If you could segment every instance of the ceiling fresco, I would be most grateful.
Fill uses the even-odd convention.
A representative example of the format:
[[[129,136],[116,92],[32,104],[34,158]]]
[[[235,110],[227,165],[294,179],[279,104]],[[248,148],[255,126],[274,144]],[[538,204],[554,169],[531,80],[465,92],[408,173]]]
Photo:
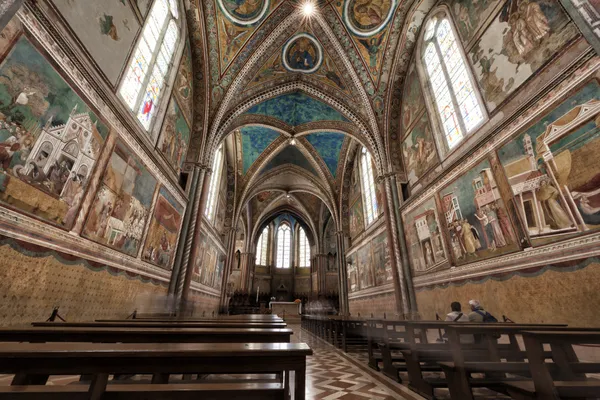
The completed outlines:
[[[319,133],[314,133],[304,136],[323,160],[334,178],[336,177],[339,159],[342,147],[345,139],[345,135],[337,132],[317,132]]]
[[[245,126],[240,129],[242,143],[243,175],[250,169],[250,167],[271,143],[281,135],[278,132],[272,129],[261,126]]]
[[[318,176],[318,174],[313,166],[304,155],[297,147],[292,145],[288,145],[283,149],[273,158],[272,158],[262,170],[261,173],[265,172],[286,164],[292,164],[305,169],[310,172],[316,176]]]
[[[337,121],[350,122],[342,114],[330,106],[301,92],[293,92],[270,99],[256,105],[247,110],[244,114],[254,114],[263,115],[276,118],[292,126],[297,126],[308,122],[327,121]]]

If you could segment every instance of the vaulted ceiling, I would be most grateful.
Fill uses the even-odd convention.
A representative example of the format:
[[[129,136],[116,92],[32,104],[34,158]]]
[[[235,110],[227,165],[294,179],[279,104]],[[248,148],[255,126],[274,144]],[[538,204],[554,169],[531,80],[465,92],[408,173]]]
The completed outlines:
[[[236,170],[237,216],[245,206],[254,207],[258,192],[302,193],[324,203],[335,217],[338,211],[349,149],[356,143],[366,146],[373,155],[378,176],[393,169],[401,174],[401,164],[385,153],[390,147],[388,136],[395,131],[399,107],[395,98],[401,87],[419,27],[434,0],[311,0],[316,11],[309,16],[302,12],[308,0],[191,0],[189,20],[195,67],[195,117],[194,138],[199,160],[209,164],[214,150],[227,136],[233,135],[237,157]]]

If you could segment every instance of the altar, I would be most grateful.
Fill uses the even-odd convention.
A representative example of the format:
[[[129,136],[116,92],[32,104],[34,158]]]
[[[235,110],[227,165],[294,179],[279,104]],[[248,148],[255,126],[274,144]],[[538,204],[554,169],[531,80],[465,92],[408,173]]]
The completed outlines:
[[[301,323],[301,311],[302,303],[288,302],[281,302],[271,301],[269,304],[269,308],[271,309],[271,313],[277,315],[289,323]]]

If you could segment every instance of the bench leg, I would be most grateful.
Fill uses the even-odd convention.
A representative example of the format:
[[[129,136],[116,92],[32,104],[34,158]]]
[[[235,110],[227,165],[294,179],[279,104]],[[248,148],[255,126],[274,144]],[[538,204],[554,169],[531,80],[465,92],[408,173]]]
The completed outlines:
[[[151,382],[153,384],[167,384],[169,380],[169,374],[167,373],[156,373],[155,375],[154,373]]]
[[[97,374],[93,376],[88,392],[90,396],[89,399],[92,400],[100,400],[105,392],[108,379],[109,375],[105,373]]]
[[[302,367],[295,370],[295,383],[294,400],[305,400],[305,391],[306,371],[306,367],[305,362]]]
[[[448,385],[449,392],[452,399],[473,400],[473,395],[472,390],[468,381],[468,378],[464,370],[462,371],[457,371],[453,368],[446,368],[442,367],[443,372]]]
[[[409,387],[423,396],[429,399],[434,399],[434,388],[428,383],[424,380],[422,371],[421,366],[419,360],[414,359],[412,353],[408,355],[403,353],[406,362],[407,370],[409,377]]]
[[[383,366],[382,373],[386,376],[402,384],[402,380],[399,375],[397,369],[393,365],[392,357],[391,356],[391,352],[389,348],[386,344],[379,344],[381,355],[383,362]]]
[[[49,375],[39,374],[15,374],[15,375],[11,383],[12,386],[19,385],[46,385]]]

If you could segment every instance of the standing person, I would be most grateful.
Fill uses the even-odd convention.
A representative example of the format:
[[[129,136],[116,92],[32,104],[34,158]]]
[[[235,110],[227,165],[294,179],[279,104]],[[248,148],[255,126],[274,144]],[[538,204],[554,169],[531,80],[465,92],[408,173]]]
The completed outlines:
[[[483,308],[478,300],[470,300],[469,302],[472,312],[468,316],[470,322],[482,323],[499,322],[495,317],[485,310]]]
[[[470,322],[469,317],[461,311],[461,304],[458,302],[451,302],[451,312],[447,314],[445,321],[456,322]],[[460,336],[460,342],[464,344],[471,344],[475,342],[474,336],[469,334],[465,334]]]

